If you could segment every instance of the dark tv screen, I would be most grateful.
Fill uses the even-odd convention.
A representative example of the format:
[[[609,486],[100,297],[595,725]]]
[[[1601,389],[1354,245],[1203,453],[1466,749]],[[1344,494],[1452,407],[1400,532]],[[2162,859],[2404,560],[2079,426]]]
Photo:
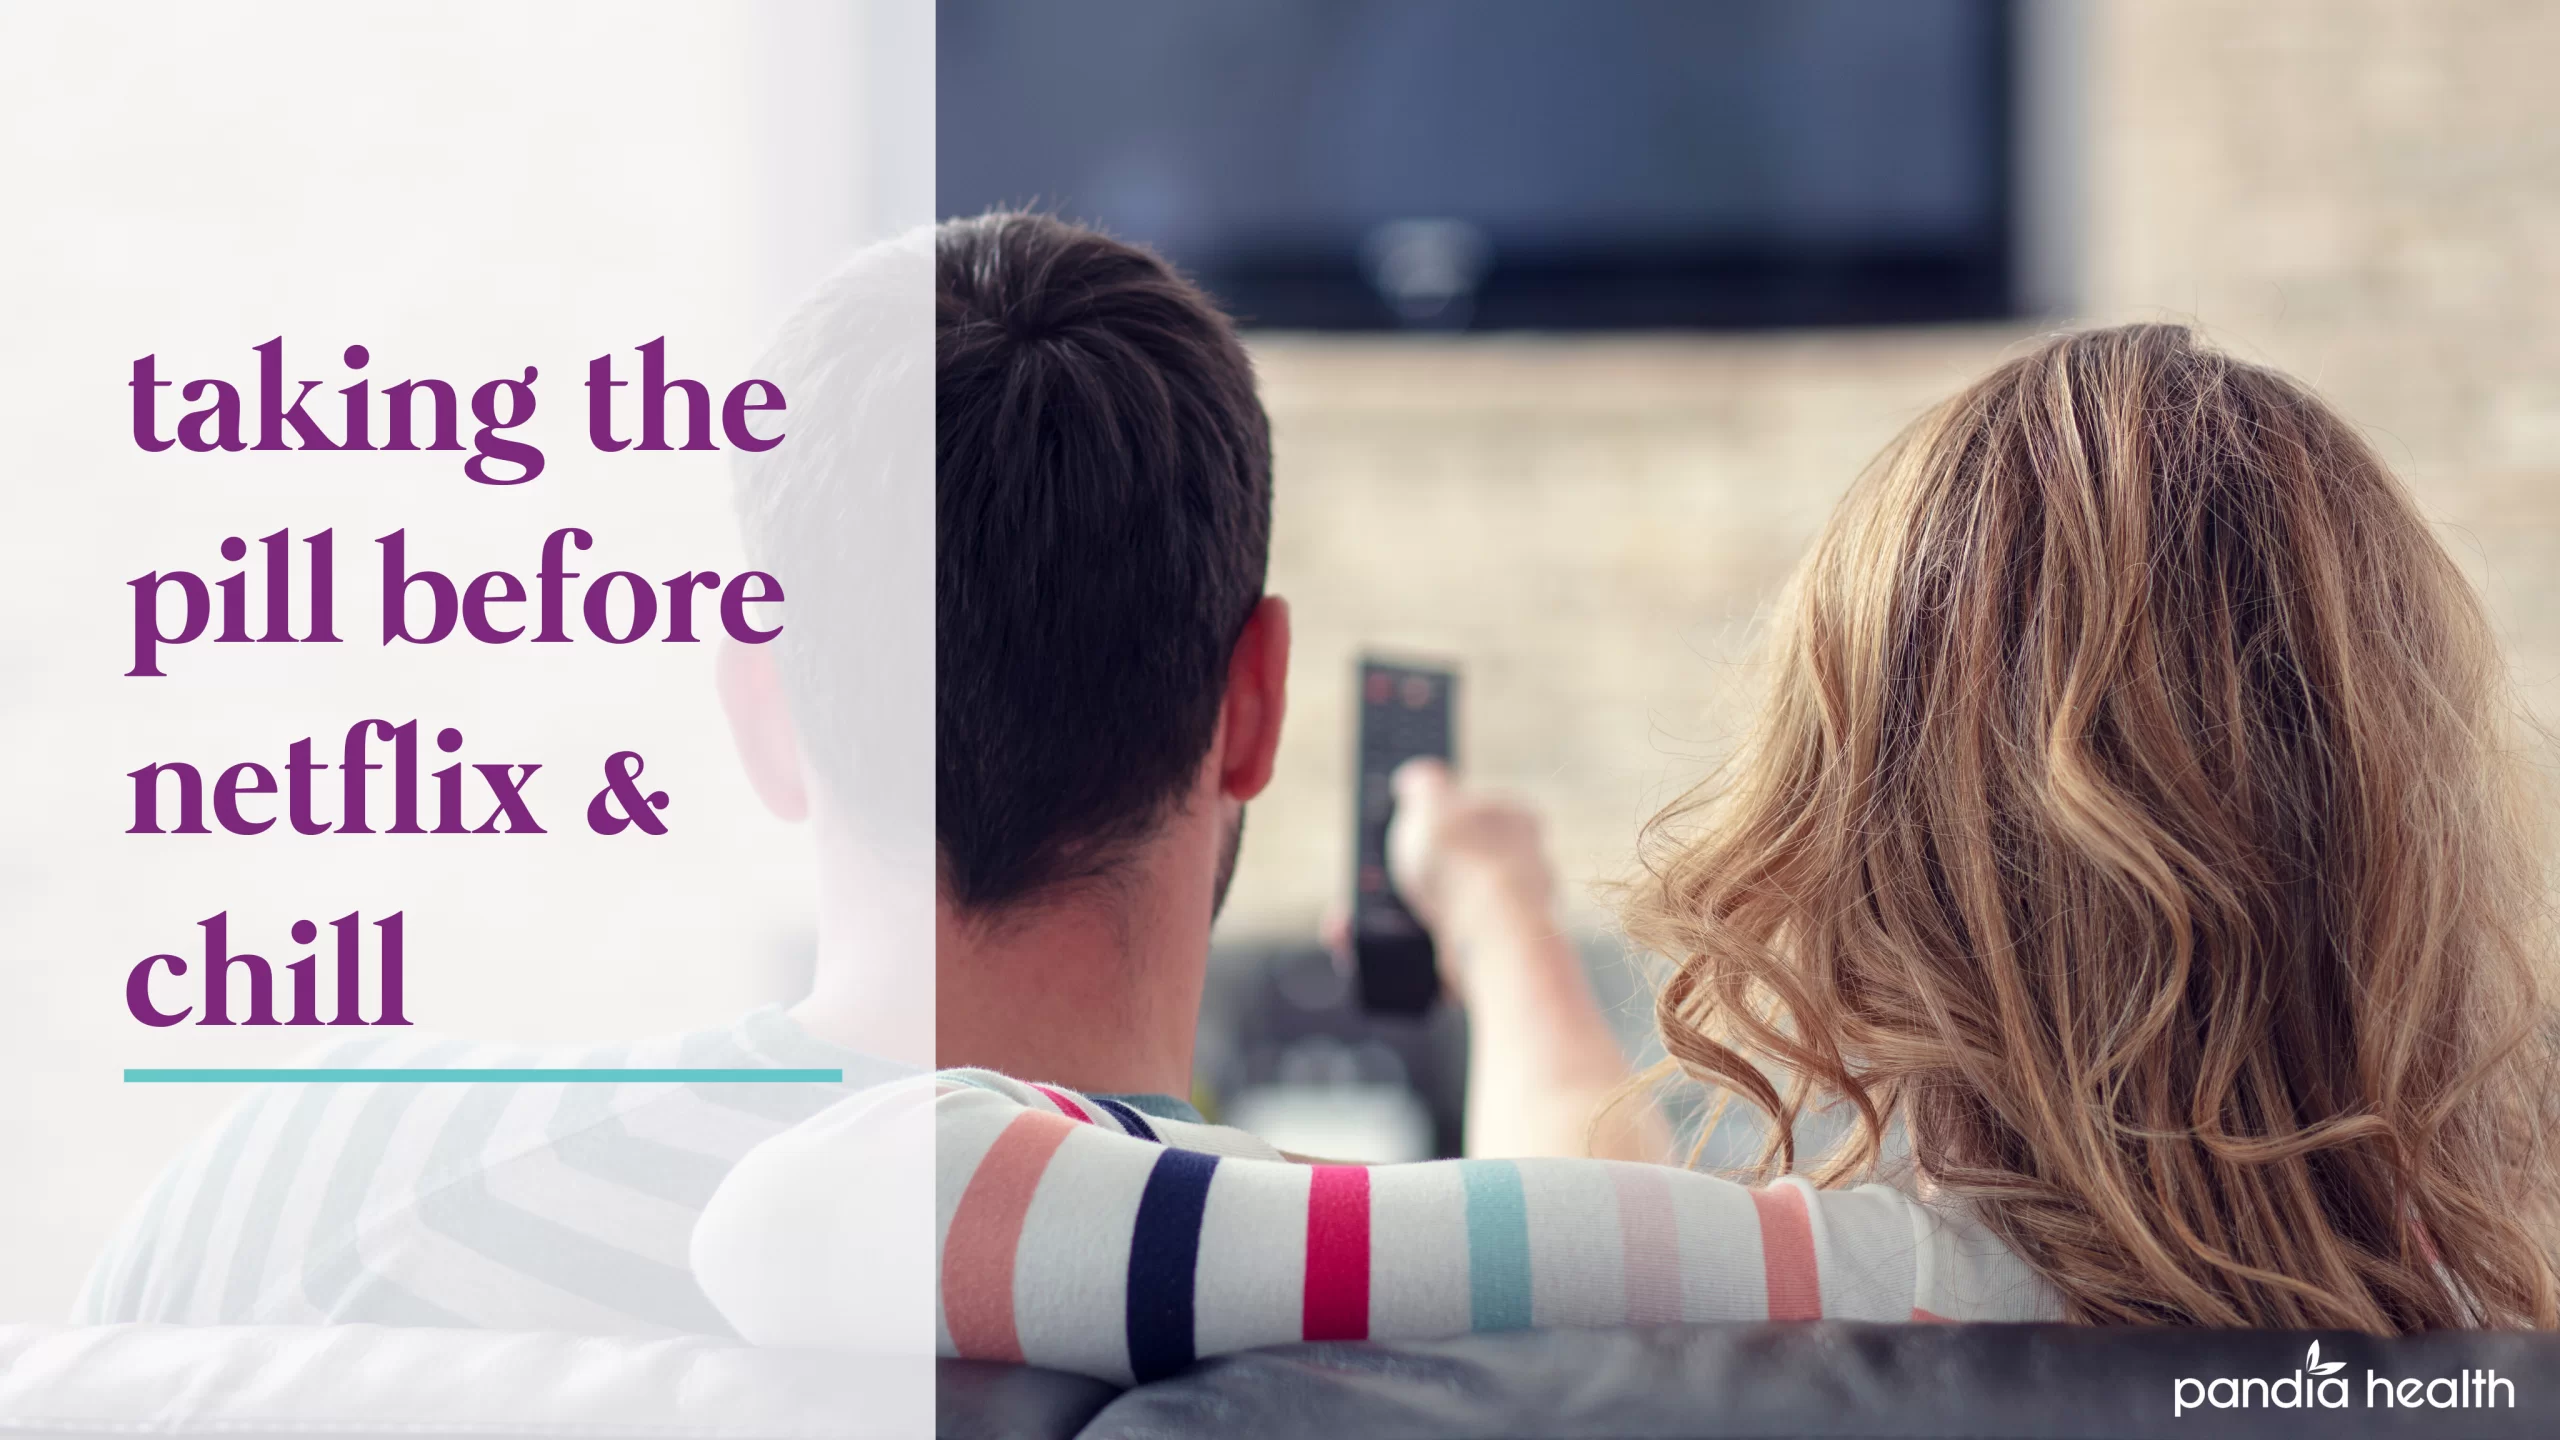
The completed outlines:
[[[1206,286],[1250,326],[1312,329],[1632,329],[1945,322],[2015,314],[2011,233],[2012,17],[2006,0],[938,0],[937,200],[946,216],[1009,205],[1042,208],[1154,247]]]

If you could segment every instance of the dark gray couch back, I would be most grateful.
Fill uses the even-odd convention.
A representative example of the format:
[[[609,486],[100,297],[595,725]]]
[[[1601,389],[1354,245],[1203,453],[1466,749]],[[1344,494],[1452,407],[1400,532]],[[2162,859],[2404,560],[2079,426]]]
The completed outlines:
[[[1201,1436],[1424,1437],[1982,1437],[2136,1440],[2183,1436],[2560,1437],[2560,1334],[2450,1333],[2390,1340],[2347,1334],[1981,1325],[1862,1325],[1827,1322],[1801,1325],[1675,1326],[1603,1331],[1511,1332],[1416,1344],[1325,1344],[1284,1347],[1207,1361],[1176,1378],[1122,1393],[1081,1378],[944,1361],[939,1404],[941,1434],[959,1440],[1002,1434],[1132,1440]]]

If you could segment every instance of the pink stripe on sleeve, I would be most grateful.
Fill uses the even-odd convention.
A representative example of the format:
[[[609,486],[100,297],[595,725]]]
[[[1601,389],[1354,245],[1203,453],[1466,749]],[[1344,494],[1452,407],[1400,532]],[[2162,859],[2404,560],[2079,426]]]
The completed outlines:
[[[1090,1125],[1095,1123],[1090,1114],[1066,1094],[1049,1086],[1034,1083],[1032,1087],[1046,1097],[1065,1115],[1072,1120]]]
[[[1773,1321],[1821,1319],[1822,1310],[1816,1253],[1806,1199],[1800,1187],[1783,1182],[1750,1191],[1760,1226],[1766,1278],[1768,1318]]]
[[[1366,1167],[1349,1165],[1313,1165],[1309,1188],[1302,1335],[1305,1340],[1363,1340],[1368,1334],[1370,1259],[1369,1175]]]
[[[1023,1223],[1040,1179],[1056,1150],[1075,1127],[1060,1117],[1027,1110],[1012,1118],[973,1171],[956,1207],[943,1246],[941,1282],[944,1317],[956,1352],[960,1357],[1021,1363],[1024,1359],[1015,1322],[1014,1275]]]
[[[1675,1213],[1665,1170],[1654,1166],[1614,1165],[1609,1168],[1614,1181],[1621,1234],[1628,1324],[1674,1323],[1682,1319],[1682,1281]]]

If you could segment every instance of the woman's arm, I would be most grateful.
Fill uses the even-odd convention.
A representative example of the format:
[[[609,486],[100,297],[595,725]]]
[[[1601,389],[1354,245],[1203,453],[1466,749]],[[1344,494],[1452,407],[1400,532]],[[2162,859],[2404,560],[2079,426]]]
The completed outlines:
[[[1397,812],[1389,834],[1389,862],[1400,894],[1433,934],[1445,982],[1466,1007],[1470,1029],[1466,1151],[1469,1156],[1577,1156],[1659,1163],[1672,1159],[1669,1129],[1647,1097],[1630,1095],[1612,1105],[1630,1072],[1614,1034],[1592,996],[1579,954],[1554,921],[1554,880],[1535,814],[1515,803],[1463,790],[1438,761],[1416,761],[1395,775]]]

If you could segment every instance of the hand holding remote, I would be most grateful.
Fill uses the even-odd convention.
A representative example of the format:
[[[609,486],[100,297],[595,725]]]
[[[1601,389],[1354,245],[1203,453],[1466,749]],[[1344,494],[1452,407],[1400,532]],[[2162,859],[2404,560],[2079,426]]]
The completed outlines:
[[[1398,893],[1433,938],[1441,982],[1466,1009],[1471,1034],[1466,1149],[1470,1156],[1583,1155],[1657,1163],[1669,1157],[1669,1134],[1648,1102],[1608,1108],[1629,1071],[1610,1028],[1594,1000],[1580,954],[1555,921],[1556,880],[1537,813],[1516,800],[1472,790],[1455,779],[1445,763],[1426,758],[1405,762],[1393,772],[1394,813],[1385,837],[1386,862]]]
[[[1489,929],[1513,934],[1551,930],[1555,875],[1545,851],[1541,820],[1517,801],[1462,788],[1442,761],[1427,758],[1405,762],[1394,774],[1395,813],[1387,834],[1388,867],[1398,893],[1435,936],[1443,981],[1456,989],[1460,964]]]

